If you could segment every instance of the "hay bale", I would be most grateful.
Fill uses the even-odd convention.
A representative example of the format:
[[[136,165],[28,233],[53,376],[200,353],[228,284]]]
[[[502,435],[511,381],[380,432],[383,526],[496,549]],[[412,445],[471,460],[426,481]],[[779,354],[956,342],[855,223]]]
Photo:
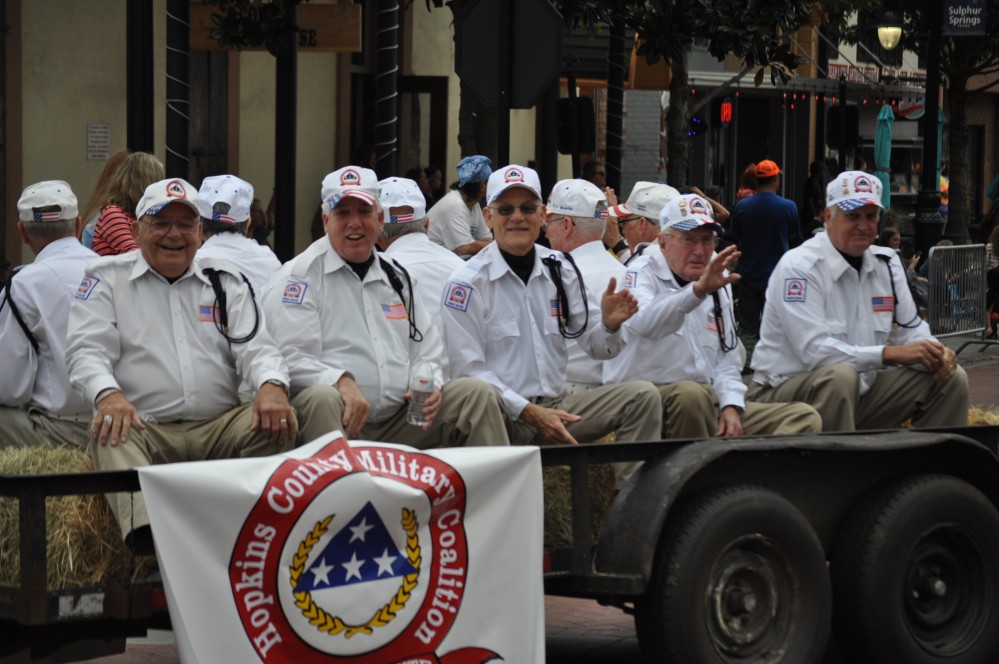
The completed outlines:
[[[988,409],[976,408],[969,408],[969,413],[968,417],[969,425],[995,425],[999,424],[999,414],[994,407]]]
[[[136,558],[124,545],[119,528],[103,494],[82,494],[46,498],[47,529],[47,576],[49,589],[84,588],[136,579],[145,576],[155,563],[155,558]],[[0,450],[0,473],[23,475],[86,472],[94,470],[91,458],[85,452],[65,447],[42,446],[26,448],[9,448]],[[20,582],[19,522],[19,501],[15,498],[0,498],[0,585],[17,587]]]
[[[546,547],[553,548],[572,547],[572,528],[571,481],[569,468],[561,466],[543,468],[544,498],[544,543]],[[591,529],[593,541],[596,541],[616,492],[613,466],[608,463],[588,466],[588,481],[590,501]]]

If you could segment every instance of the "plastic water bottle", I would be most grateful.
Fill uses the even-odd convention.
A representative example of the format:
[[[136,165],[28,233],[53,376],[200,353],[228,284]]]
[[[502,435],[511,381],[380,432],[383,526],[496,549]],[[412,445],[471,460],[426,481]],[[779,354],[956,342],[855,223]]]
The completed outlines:
[[[411,394],[409,403],[407,421],[410,424],[421,427],[426,424],[423,412],[424,404],[431,394],[434,386],[434,373],[432,365],[427,362],[419,362],[412,367],[409,385]]]

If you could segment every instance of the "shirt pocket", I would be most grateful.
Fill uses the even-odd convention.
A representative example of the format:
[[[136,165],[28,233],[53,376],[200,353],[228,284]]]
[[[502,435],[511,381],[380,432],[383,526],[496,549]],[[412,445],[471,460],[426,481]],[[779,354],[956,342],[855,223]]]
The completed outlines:
[[[500,342],[510,342],[520,338],[520,330],[517,320],[513,319],[504,320],[491,322],[487,321],[486,328],[488,337],[491,341]]]

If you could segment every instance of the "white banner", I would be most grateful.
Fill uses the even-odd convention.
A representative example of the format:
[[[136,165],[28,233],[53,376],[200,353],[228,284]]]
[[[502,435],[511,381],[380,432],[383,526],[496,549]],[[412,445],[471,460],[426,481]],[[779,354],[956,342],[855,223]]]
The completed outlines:
[[[539,453],[535,447],[462,448],[419,451],[407,447],[360,441],[346,442],[337,431],[282,456],[141,467],[139,473],[153,531],[181,660],[186,663],[251,662],[283,663],[346,662],[361,664],[471,664],[544,661],[544,613],[542,571],[542,485]]]

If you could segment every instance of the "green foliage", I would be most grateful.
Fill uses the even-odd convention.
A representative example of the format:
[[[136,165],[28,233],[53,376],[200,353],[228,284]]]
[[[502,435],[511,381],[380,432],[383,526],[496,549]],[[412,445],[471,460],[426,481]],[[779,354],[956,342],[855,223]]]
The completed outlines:
[[[287,11],[307,0],[202,0],[203,4],[216,6],[217,11],[213,11],[211,16],[214,26],[210,36],[218,41],[220,48],[240,50],[249,47],[265,46],[272,56],[290,47],[297,38],[297,27],[290,30],[286,24]]]

